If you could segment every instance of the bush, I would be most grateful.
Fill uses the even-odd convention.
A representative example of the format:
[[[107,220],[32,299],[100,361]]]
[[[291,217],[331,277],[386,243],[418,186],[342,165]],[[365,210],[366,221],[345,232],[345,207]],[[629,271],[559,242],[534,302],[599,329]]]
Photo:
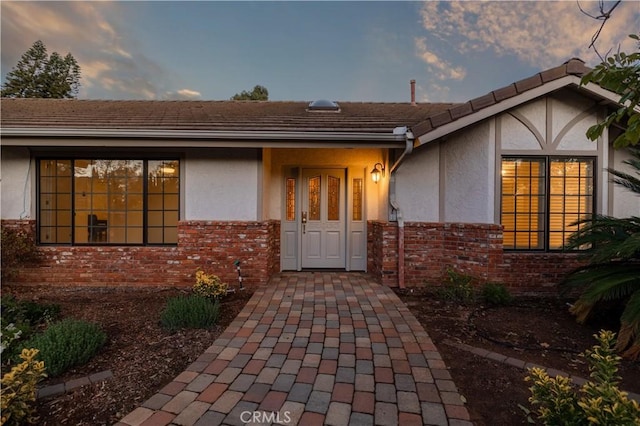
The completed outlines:
[[[24,422],[33,423],[37,420],[33,417],[34,409],[31,404],[36,400],[36,385],[42,378],[46,377],[44,363],[41,361],[34,360],[39,351],[35,349],[24,349],[20,355],[23,362],[13,367],[11,371],[2,377],[0,394],[1,420],[1,425],[18,425],[26,423]]]
[[[447,279],[445,284],[437,289],[437,295],[442,299],[466,304],[471,303],[475,300],[475,294],[472,282],[474,277],[460,273],[452,269],[447,269]]]
[[[212,301],[206,298],[196,295],[190,295],[188,296],[180,296],[169,299],[166,306],[161,315],[161,322],[162,326],[172,331],[182,328],[208,328],[216,324],[219,316],[219,300]]]
[[[0,324],[0,353],[4,355],[3,360],[3,368],[9,359],[17,359],[18,353],[16,349],[20,340],[28,339],[33,333],[36,328],[50,323],[60,315],[60,306],[53,304],[40,304],[35,302],[19,300],[10,295],[5,295],[0,298],[1,311]]]
[[[512,301],[512,297],[507,288],[503,284],[497,283],[487,282],[482,288],[482,298],[484,301],[486,303],[493,306],[503,306],[507,305]]]
[[[65,319],[49,326],[43,333],[33,336],[24,343],[24,347],[34,347],[40,350],[39,358],[44,361],[50,376],[58,376],[74,366],[83,364],[93,357],[104,344],[107,338],[105,333],[95,324],[80,320],[72,319]]]
[[[39,263],[42,259],[42,254],[32,238],[25,232],[21,230],[6,227],[2,227],[0,236],[2,243],[2,249],[0,254],[1,262],[1,279],[5,283],[15,276],[16,271],[22,266]]]
[[[218,276],[212,274],[208,274],[201,270],[196,270],[196,282],[192,289],[195,294],[202,297],[214,299],[217,299],[227,294],[227,284],[222,282]]]
[[[537,417],[545,425],[585,425],[589,424],[612,425],[640,425],[640,407],[636,401],[628,399],[627,394],[619,390],[618,385],[620,379],[617,375],[618,367],[621,358],[613,353],[614,333],[609,331],[602,331],[595,336],[599,343],[584,353],[589,365],[591,380],[586,383],[576,392],[572,386],[572,381],[568,378],[560,376],[551,379],[543,369],[537,368],[530,369],[529,376],[524,380],[532,382],[530,389],[532,395],[528,401],[533,405],[538,406]],[[530,413],[526,408],[524,412]]]

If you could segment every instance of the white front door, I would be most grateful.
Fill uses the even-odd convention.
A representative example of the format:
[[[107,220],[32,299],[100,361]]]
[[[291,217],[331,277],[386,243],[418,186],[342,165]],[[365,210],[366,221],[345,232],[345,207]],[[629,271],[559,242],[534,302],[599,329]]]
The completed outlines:
[[[301,243],[302,258],[301,263],[302,268],[346,268],[346,218],[345,169],[332,169],[315,168],[302,170],[302,191],[301,220],[302,224]]]

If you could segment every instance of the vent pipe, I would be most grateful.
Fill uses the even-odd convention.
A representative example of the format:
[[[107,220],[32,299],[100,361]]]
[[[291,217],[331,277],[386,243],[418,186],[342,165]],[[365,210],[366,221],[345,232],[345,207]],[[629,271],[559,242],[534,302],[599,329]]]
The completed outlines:
[[[415,106],[416,105],[415,94],[415,83],[416,83],[415,79],[411,79],[410,81],[411,93],[411,105]]]

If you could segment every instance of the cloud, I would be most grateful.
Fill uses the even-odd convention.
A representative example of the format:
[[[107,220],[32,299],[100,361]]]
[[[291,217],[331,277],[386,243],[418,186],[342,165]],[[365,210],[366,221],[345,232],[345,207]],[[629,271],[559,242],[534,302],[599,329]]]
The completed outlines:
[[[126,26],[126,20],[118,3],[110,2],[29,2],[3,1],[1,5],[2,17],[2,71],[4,76],[18,62],[22,54],[37,40],[42,40],[50,53],[55,51],[64,55],[69,52],[75,57],[81,68],[81,87],[79,97],[88,98],[155,99],[162,97],[170,84],[167,70],[146,55],[129,36]]]
[[[528,1],[514,2],[492,1],[488,2],[470,1],[466,2],[425,2],[421,11],[422,23],[430,37],[437,38],[443,43],[452,47],[460,54],[487,51],[500,55],[513,55],[526,64],[540,68],[550,68],[574,57],[580,57],[592,66],[600,62],[593,50],[588,48],[591,38],[601,23],[581,13],[575,2],[555,1]],[[626,34],[636,31],[640,14],[635,1],[621,3],[605,26],[599,38],[597,47],[603,53],[611,49],[616,50],[620,44],[625,51],[633,47]],[[584,1],[580,5],[597,15],[598,2]]]
[[[417,56],[428,65],[428,67],[438,80],[445,80],[449,79],[454,80],[462,80],[466,75],[466,70],[462,67],[454,67],[447,61],[443,59],[427,48],[427,39],[423,37],[414,39]]]
[[[200,92],[188,89],[181,89],[175,92],[166,92],[162,99],[175,100],[198,100],[202,98],[202,96]]]

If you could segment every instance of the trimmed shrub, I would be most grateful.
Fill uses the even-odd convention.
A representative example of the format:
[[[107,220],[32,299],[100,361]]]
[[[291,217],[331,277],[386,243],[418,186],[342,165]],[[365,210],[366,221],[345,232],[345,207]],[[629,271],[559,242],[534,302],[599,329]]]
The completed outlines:
[[[487,282],[487,283],[483,285],[481,293],[483,301],[488,304],[494,306],[503,306],[507,305],[512,301],[512,297],[510,293],[506,287],[502,284],[498,283]]]
[[[208,328],[216,324],[219,317],[219,307],[220,305],[218,300],[212,301],[206,298],[196,295],[190,295],[186,296],[180,296],[169,299],[166,306],[161,315],[161,322],[162,326],[172,331],[182,328]]]
[[[50,325],[45,331],[30,338],[24,343],[24,347],[32,347],[40,350],[39,358],[45,363],[49,376],[58,376],[74,366],[84,364],[92,358],[106,342],[107,338],[106,334],[100,329],[98,325],[79,320],[69,318]]]
[[[640,425],[640,405],[635,401],[629,399],[626,393],[619,390],[618,386],[620,378],[617,374],[620,357],[615,354],[613,347],[615,343],[614,333],[610,331],[602,331],[595,336],[599,343],[590,350],[585,351],[584,356],[589,364],[591,380],[586,383],[576,392],[573,387],[571,379],[561,376],[551,379],[544,370],[539,368],[530,369],[529,376],[524,379],[532,383],[530,390],[532,395],[528,400],[533,406],[537,406],[536,414],[538,419],[545,425]],[[525,413],[529,415],[532,412],[525,408]],[[534,422],[529,416],[528,421]]]
[[[1,425],[18,425],[26,423],[34,423],[37,419],[33,418],[34,409],[32,404],[36,399],[36,385],[42,378],[46,377],[44,363],[40,361],[35,360],[38,350],[34,349],[23,349],[20,358],[24,361],[12,368],[11,371],[3,375],[1,383],[2,386],[0,391]]]

